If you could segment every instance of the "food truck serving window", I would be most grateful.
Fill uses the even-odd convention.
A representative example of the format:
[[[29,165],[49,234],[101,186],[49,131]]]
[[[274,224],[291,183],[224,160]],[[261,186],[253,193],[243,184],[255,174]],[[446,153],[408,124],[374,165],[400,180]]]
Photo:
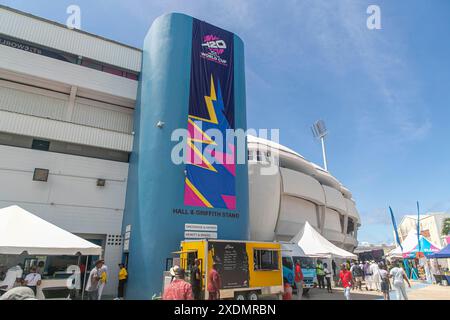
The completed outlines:
[[[267,271],[274,270],[279,270],[279,260],[278,256],[279,254],[277,250],[265,250],[255,249],[254,252],[254,270],[263,270]]]

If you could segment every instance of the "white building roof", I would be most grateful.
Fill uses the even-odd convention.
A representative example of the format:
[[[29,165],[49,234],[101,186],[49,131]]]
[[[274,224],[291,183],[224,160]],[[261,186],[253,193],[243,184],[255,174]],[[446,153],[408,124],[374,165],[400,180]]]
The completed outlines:
[[[287,147],[273,141],[265,139],[251,135],[247,135],[247,140],[249,144],[258,144],[262,145],[278,150],[285,152],[298,157],[306,164],[311,168],[311,175],[317,180],[323,184],[332,187],[337,190],[344,194],[346,198],[351,199],[352,193],[339,182],[336,178],[323,168],[316,164],[305,159],[302,155]]]
[[[265,139],[257,137],[251,135],[247,135],[247,139],[248,143],[252,143],[265,145],[271,147],[271,148],[287,152],[295,155],[300,157],[304,159],[304,157],[298,153],[289,148],[270,140]]]

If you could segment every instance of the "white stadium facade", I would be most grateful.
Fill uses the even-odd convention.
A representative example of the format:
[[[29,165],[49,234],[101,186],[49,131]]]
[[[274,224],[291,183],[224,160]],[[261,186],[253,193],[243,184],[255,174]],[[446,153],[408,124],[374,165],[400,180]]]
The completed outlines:
[[[248,135],[249,182],[250,204],[250,220],[251,238],[257,240],[273,240],[288,241],[295,236],[307,221],[333,244],[352,252],[357,245],[357,231],[361,223],[360,218],[350,191],[346,188],[334,177],[318,166],[306,160],[299,154],[288,148],[270,141]],[[275,172],[264,174],[270,164],[275,164]]]
[[[102,246],[105,262],[110,268],[111,280],[105,290],[106,294],[113,294],[117,283],[117,265],[122,259],[122,223],[126,193],[130,155],[133,143],[133,118],[137,95],[142,54],[142,50],[78,30],[72,30],[63,25],[5,7],[0,5],[0,182],[0,208],[17,205],[62,228]],[[332,176],[290,149],[274,144],[279,150],[279,167],[274,175],[260,175],[259,171],[271,157],[259,151],[260,147],[271,142],[249,136],[250,218],[251,238],[261,240],[286,240],[292,238],[306,220],[317,228],[325,237],[342,248],[353,250],[357,244],[357,231],[360,221],[351,193]]]

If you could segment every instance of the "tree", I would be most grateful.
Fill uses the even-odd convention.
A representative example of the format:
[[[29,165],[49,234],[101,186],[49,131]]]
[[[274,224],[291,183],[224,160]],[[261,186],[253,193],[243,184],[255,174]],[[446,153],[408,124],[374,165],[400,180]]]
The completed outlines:
[[[450,218],[446,218],[443,223],[442,235],[446,236],[449,235],[450,231]]]

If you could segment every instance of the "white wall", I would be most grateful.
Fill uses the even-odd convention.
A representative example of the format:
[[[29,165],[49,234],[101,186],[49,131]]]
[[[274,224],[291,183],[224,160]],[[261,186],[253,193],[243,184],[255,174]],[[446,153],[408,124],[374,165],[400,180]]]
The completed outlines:
[[[342,227],[340,218],[340,214],[335,210],[328,208],[326,208],[325,220],[324,224],[324,228],[342,233]]]
[[[131,101],[135,101],[137,95],[138,81],[132,80],[96,70],[28,52],[1,45],[0,48],[0,71],[30,76],[70,86],[77,86],[78,88],[97,92],[103,94],[122,98]]]
[[[302,173],[294,171],[289,169],[281,168],[280,170],[282,175],[283,181],[283,193],[309,200],[319,205],[325,205],[325,197],[324,192],[319,182],[312,177]]]
[[[49,119],[69,122],[86,126],[130,134],[133,129],[133,109],[118,106],[83,98],[75,98],[71,106],[70,95],[66,94],[19,84],[9,81],[0,80],[0,110],[3,110],[28,115]]]
[[[250,234],[252,240],[265,241],[271,241],[275,239],[275,229],[278,217],[278,213],[280,204],[281,186],[280,173],[268,176],[259,174],[262,167],[262,164],[252,161],[249,164],[249,195],[250,217]]]
[[[121,67],[127,69],[139,72],[141,68],[141,51],[137,49],[132,48],[76,30],[70,30],[65,26],[35,18],[16,12],[0,8],[0,33],[8,34],[16,38],[22,39],[66,52],[72,53]]]
[[[121,235],[121,229],[125,199],[128,170],[128,164],[110,161],[54,153],[6,146],[0,146],[0,208],[12,205],[18,205],[44,219],[72,233],[83,234]],[[110,273],[110,283],[107,288],[106,295],[115,293],[117,283],[116,264],[120,262],[120,246],[105,246],[105,260],[111,266]],[[40,182],[32,181],[34,168],[42,168],[50,170],[48,182]],[[98,178],[106,179],[106,186],[102,188],[95,185]]]
[[[344,214],[346,214],[347,208],[344,197],[343,196],[341,192],[333,188],[323,185],[323,187],[325,194],[326,202],[326,206]]]
[[[281,199],[281,207],[279,219],[277,227],[277,233],[278,235],[294,237],[303,227],[304,224],[307,220],[312,226],[316,227],[318,226],[316,206],[315,204],[309,201],[303,199],[285,195]]]

